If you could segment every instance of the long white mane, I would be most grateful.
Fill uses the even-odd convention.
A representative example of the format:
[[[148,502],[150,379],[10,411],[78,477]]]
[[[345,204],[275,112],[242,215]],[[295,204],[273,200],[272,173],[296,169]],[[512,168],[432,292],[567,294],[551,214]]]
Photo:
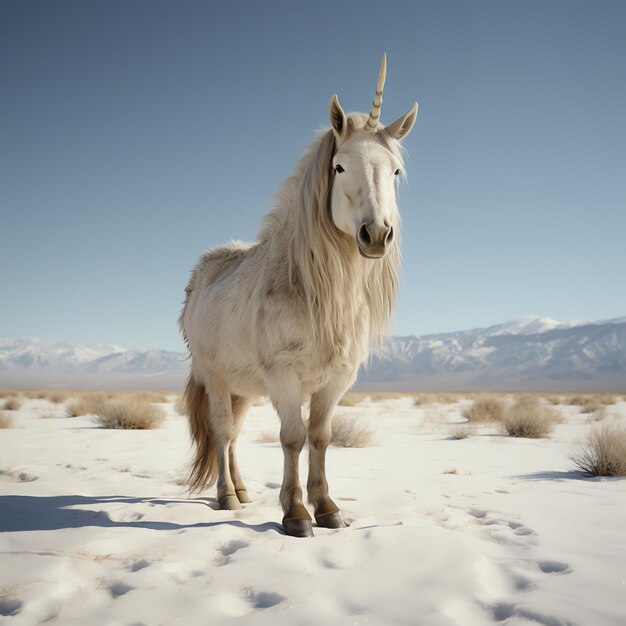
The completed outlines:
[[[260,242],[265,242],[286,232],[290,233],[287,258],[289,282],[292,288],[304,299],[311,325],[320,348],[325,351],[341,348],[344,336],[355,337],[355,320],[366,318],[371,342],[378,342],[386,334],[398,283],[398,271],[400,260],[399,237],[395,238],[385,256],[375,261],[363,259],[358,253],[355,241],[337,228],[332,219],[330,201],[332,178],[332,160],[336,150],[335,136],[331,130],[321,130],[296,166],[294,174],[283,183],[277,197],[275,208],[264,218],[259,233]],[[383,129],[375,134],[376,139],[402,162],[402,152],[399,142],[391,137]],[[348,118],[349,126],[353,132],[362,129],[367,122],[367,115],[353,112]],[[399,216],[396,211],[395,219],[398,226]]]

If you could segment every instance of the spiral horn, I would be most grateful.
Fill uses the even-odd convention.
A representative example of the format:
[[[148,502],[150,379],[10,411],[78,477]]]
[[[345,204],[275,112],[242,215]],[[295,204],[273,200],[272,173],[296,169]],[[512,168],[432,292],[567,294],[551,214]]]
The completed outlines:
[[[377,129],[379,122],[382,103],[382,97],[386,74],[386,53],[384,53],[381,62],[377,84],[375,96],[373,101],[372,108],[367,121],[366,128],[367,130],[374,131]]]

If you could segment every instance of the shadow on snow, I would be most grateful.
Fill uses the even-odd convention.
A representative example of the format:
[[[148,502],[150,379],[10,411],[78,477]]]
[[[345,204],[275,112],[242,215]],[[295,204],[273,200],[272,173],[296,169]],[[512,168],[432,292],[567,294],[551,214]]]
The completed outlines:
[[[87,527],[124,528],[135,528],[157,530],[176,530],[198,528],[210,528],[224,525],[248,529],[257,532],[275,531],[284,535],[283,527],[274,521],[261,524],[249,524],[239,520],[223,520],[193,523],[189,524],[162,521],[128,520],[114,521],[105,510],[89,510],[88,506],[98,508],[115,502],[121,505],[142,504],[160,505],[185,504],[193,504],[215,510],[218,504],[212,499],[167,499],[118,496],[82,496],[76,495],[50,496],[0,495],[0,532],[37,531],[55,530]]]

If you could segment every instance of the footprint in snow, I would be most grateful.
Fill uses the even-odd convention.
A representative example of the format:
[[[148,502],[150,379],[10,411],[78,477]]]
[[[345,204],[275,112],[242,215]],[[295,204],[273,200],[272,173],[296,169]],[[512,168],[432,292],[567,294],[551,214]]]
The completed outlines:
[[[571,570],[568,564],[562,562],[554,561],[539,561],[538,565],[542,572],[546,574],[562,574],[571,573]]]
[[[21,610],[23,603],[19,599],[15,598],[5,598],[0,600],[0,616],[7,617],[11,617],[17,615]]]
[[[8,470],[0,470],[0,480],[7,482],[31,482],[37,480],[39,477],[35,475],[29,474],[25,472],[16,472]]]
[[[121,597],[134,589],[134,587],[123,582],[119,581],[115,581],[108,584],[108,589],[112,597],[115,598]]]
[[[275,606],[285,600],[286,597],[274,592],[263,591],[259,592],[249,588],[244,588],[244,595],[247,601],[251,604],[254,609],[266,609]]]
[[[146,568],[150,566],[152,562],[150,562],[145,559],[141,559],[139,560],[134,562],[129,566],[128,570],[131,572],[137,572]]]
[[[250,544],[249,542],[241,539],[236,539],[228,542],[221,546],[218,550],[222,557],[230,557],[238,551],[249,546]]]
[[[566,623],[557,618],[552,617],[548,615],[529,610],[523,607],[505,603],[500,603],[487,607],[491,609],[495,621],[499,623],[503,622],[508,623],[511,618],[520,618],[524,623],[535,624],[543,626],[566,626]]]

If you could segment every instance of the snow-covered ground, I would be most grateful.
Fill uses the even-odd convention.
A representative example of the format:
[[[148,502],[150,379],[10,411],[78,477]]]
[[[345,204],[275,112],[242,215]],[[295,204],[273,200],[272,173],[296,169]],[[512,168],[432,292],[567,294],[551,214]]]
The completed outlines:
[[[240,461],[253,502],[238,512],[218,511],[211,490],[206,497],[188,499],[180,483],[190,451],[185,419],[176,414],[173,402],[165,406],[169,416],[161,429],[150,431],[116,431],[99,429],[89,417],[69,418],[45,400],[28,400],[13,416],[14,428],[0,430],[0,624],[15,626],[43,622],[67,625],[248,624],[261,625],[408,624],[473,626],[482,624],[611,626],[626,625],[626,479],[586,479],[575,473],[568,456],[576,439],[590,426],[578,407],[560,407],[566,417],[547,440],[521,440],[498,435],[495,427],[484,426],[477,436],[458,441],[449,438],[447,422],[460,422],[463,404],[414,406],[411,398],[401,398],[340,408],[343,414],[358,416],[374,430],[374,446],[360,449],[331,448],[327,457],[331,493],[352,525],[342,530],[315,529],[315,538],[295,539],[281,533],[278,494],[282,473],[282,453],[278,443],[256,443],[259,434],[279,427],[270,405],[251,409],[240,443]],[[609,419],[626,420],[626,402],[609,407]]]

